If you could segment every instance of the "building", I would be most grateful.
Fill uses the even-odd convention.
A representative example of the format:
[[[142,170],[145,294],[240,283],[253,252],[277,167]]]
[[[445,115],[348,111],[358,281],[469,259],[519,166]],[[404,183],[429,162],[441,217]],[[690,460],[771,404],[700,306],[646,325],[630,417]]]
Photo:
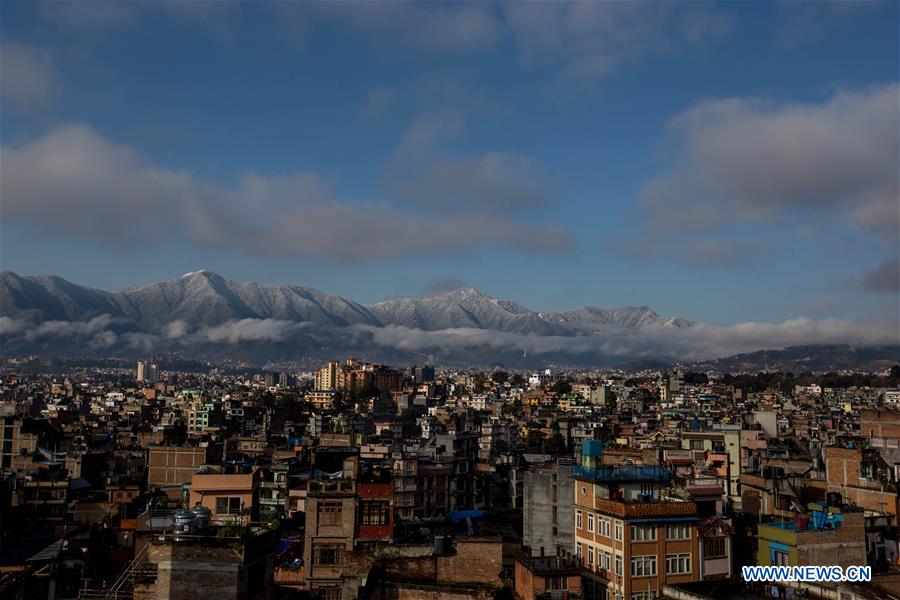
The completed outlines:
[[[191,507],[201,505],[210,509],[212,522],[218,524],[247,523],[259,521],[259,486],[261,474],[260,468],[247,465],[227,465],[223,467],[205,467],[206,472],[195,473],[191,480],[189,503]]]
[[[154,384],[159,381],[159,369],[157,364],[149,361],[138,361],[136,365],[136,381],[141,383]]]
[[[0,430],[0,469],[11,469],[14,458],[26,454],[32,454],[37,450],[38,436],[32,429],[30,421],[16,416],[12,406],[4,406],[4,413],[0,418],[1,425]]]
[[[531,548],[533,554],[557,554],[562,551],[571,553],[574,546],[574,534],[573,503],[575,495],[574,480],[572,473],[572,461],[560,459],[557,463],[530,469],[524,473],[523,544]]]
[[[699,544],[697,505],[690,501],[674,501],[661,498],[660,491],[668,486],[669,472],[661,467],[638,465],[602,465],[602,447],[599,442],[586,441],[582,450],[582,465],[574,466],[575,492],[575,552],[585,570],[585,599],[596,600],[616,597],[645,600],[661,595],[661,586],[700,580],[698,548]]]
[[[316,371],[314,377],[314,389],[318,391],[333,390],[337,390],[341,388],[343,384],[343,375],[344,369],[340,362],[336,361],[329,361],[327,364]]]
[[[535,556],[526,548],[524,552],[516,557],[515,572],[515,596],[524,600],[549,600],[555,598],[565,598],[569,600],[575,600],[581,598],[581,566],[577,558],[571,555]]]
[[[692,452],[695,464],[703,466],[712,455],[722,455],[727,458],[723,465],[724,475],[728,481],[728,495],[738,509],[741,503],[740,490],[740,478],[742,470],[741,447],[741,427],[737,425],[722,425],[717,428],[705,431],[684,431],[681,436],[682,448]]]
[[[208,447],[194,446],[150,446],[148,464],[148,484],[149,488],[160,487],[175,487],[190,483],[195,473],[211,459]]]
[[[356,476],[358,469],[358,457],[348,456],[343,459],[343,468],[339,477],[310,480],[307,489],[305,520],[305,540],[303,556],[307,589],[318,592],[326,598],[342,598],[343,574],[349,555],[354,549],[356,534],[357,512]]]
[[[863,439],[845,437],[838,440],[835,445],[824,448],[827,492],[841,494],[844,501],[851,503],[877,514],[890,514],[896,518],[900,513],[900,495],[898,495],[898,485],[892,465],[888,465],[877,448],[863,448]]]
[[[864,513],[861,509],[844,505],[831,505],[824,503],[810,503],[806,514],[798,516],[793,519],[759,524],[757,529],[758,535],[758,547],[757,564],[761,566],[823,566],[838,565],[842,567],[867,565]]]

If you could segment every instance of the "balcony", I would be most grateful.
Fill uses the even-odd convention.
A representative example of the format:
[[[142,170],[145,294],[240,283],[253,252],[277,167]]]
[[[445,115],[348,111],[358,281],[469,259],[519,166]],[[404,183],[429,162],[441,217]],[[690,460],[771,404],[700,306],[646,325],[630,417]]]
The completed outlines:
[[[697,512],[696,504],[692,501],[678,502],[626,502],[619,500],[612,500],[601,498],[594,498],[594,506],[596,510],[623,518],[690,517],[696,516]]]
[[[575,479],[588,481],[597,483],[621,481],[643,481],[666,482],[670,481],[670,474],[668,470],[662,467],[646,465],[601,465],[595,468],[591,468],[580,466],[573,466],[573,475]]]

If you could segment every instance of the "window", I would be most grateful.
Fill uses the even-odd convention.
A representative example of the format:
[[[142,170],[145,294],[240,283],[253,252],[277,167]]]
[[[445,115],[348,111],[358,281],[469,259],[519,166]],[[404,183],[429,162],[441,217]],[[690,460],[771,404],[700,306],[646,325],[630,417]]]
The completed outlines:
[[[318,504],[317,512],[319,525],[339,525],[342,521],[342,502],[335,502],[323,501]]]
[[[594,530],[594,515],[589,513],[588,515],[587,526],[587,531],[589,532],[593,532]]]
[[[656,541],[657,537],[657,528],[653,525],[635,525],[630,528],[631,535],[630,537],[631,541]]]
[[[643,592],[635,592],[631,594],[631,600],[655,600],[656,596],[655,591],[645,591]]]
[[[687,574],[691,573],[691,554],[673,554],[666,556],[666,574]]]
[[[599,523],[600,533],[605,537],[610,537],[610,519],[601,517]]]
[[[631,562],[631,577],[654,576],[657,574],[657,561],[656,556],[647,555],[645,556],[640,556],[632,557]]]
[[[344,546],[337,544],[316,544],[313,550],[313,565],[342,565],[344,561]]]
[[[670,524],[666,526],[666,540],[677,540],[690,539],[690,527],[686,524]]]
[[[378,501],[364,501],[360,503],[361,505],[361,525],[368,526],[381,526],[389,524],[389,503]]]
[[[241,515],[241,506],[242,502],[240,497],[216,497],[216,515]]]
[[[724,558],[727,556],[726,551],[726,539],[722,537],[717,538],[705,538],[703,541],[704,558]]]
[[[580,542],[576,544],[576,558],[581,559],[583,555],[583,547],[581,543]]]
[[[593,566],[594,562],[594,551],[593,547],[589,546],[588,549],[588,566]]]
[[[556,506],[552,506],[551,515],[551,522],[554,524],[558,524],[558,507]]]
[[[326,587],[324,588],[316,588],[316,590],[319,594],[320,600],[341,600],[342,596],[342,589],[339,587]]]
[[[693,450],[703,450],[704,448],[704,441],[702,440],[690,440],[690,449]]]
[[[581,529],[583,526],[583,515],[582,511],[576,511],[576,528]]]
[[[622,533],[622,523],[617,521],[615,524],[615,540],[620,541],[621,541],[623,536]]]
[[[605,551],[601,551],[599,557],[599,564],[600,568],[604,570],[609,571],[611,567],[611,554]]]
[[[550,590],[567,590],[567,577],[551,577],[546,579],[546,588]]]
[[[615,574],[621,576],[623,573],[623,557],[616,554],[615,559]]]
[[[774,566],[789,566],[789,553],[776,550],[771,550],[771,564]]]

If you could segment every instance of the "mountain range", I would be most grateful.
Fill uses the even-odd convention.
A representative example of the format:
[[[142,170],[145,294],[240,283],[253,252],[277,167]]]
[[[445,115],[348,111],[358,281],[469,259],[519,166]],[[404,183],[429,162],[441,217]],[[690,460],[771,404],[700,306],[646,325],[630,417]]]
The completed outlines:
[[[206,270],[189,273],[175,279],[117,292],[108,292],[78,285],[56,276],[20,276],[10,271],[0,272],[0,316],[36,321],[85,321],[103,314],[132,322],[143,332],[158,333],[170,322],[181,321],[196,327],[210,327],[241,319],[269,319],[338,327],[361,325],[376,327],[399,326],[428,331],[462,328],[484,329],[517,334],[566,336],[593,335],[639,329],[647,326],[690,327],[693,323],[679,317],[662,317],[646,306],[608,309],[588,307],[566,312],[536,313],[513,301],[497,300],[470,287],[416,298],[399,298],[367,305],[306,287],[290,285],[264,285],[236,282]]]
[[[588,366],[655,365],[707,360],[766,349],[781,349],[802,345],[823,345],[813,364],[872,364],[873,357],[837,348],[841,343],[857,347],[880,347],[878,361],[900,360],[900,346],[890,327],[866,326],[832,320],[816,321],[800,318],[774,324],[749,322],[720,327],[675,316],[661,316],[647,306],[612,308],[587,307],[561,312],[536,312],[510,300],[497,299],[469,287],[415,298],[398,298],[367,305],[304,286],[240,283],[204,269],[143,287],[110,292],[79,285],[55,276],[21,276],[9,271],[0,273],[0,355],[84,356],[145,356],[152,353],[179,353],[193,358],[230,359],[258,364],[292,362],[313,364],[323,359],[352,355],[362,359],[398,364],[423,361],[448,365],[502,364],[511,367],[531,367],[550,364]],[[733,363],[738,366],[756,362],[754,356]]]

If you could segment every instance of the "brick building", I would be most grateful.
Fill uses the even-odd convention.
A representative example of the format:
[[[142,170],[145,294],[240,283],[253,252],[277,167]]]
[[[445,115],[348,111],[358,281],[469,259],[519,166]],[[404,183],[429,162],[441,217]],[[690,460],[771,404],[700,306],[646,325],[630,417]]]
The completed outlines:
[[[195,446],[150,446],[148,464],[148,484],[149,488],[158,487],[178,487],[191,482],[193,475],[198,471],[200,467],[208,462],[210,458],[207,447]]]

